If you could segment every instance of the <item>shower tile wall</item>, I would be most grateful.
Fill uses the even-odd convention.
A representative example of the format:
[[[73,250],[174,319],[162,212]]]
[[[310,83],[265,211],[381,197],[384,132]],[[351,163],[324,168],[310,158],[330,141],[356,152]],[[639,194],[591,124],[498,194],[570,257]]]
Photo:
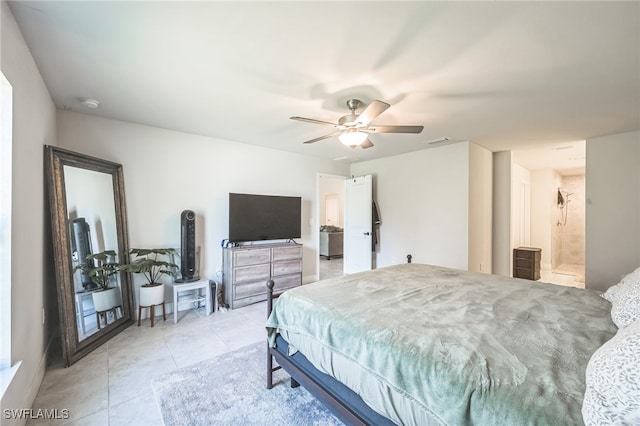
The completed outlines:
[[[566,214],[566,224],[558,227],[560,231],[560,255],[559,264],[572,265],[584,265],[585,259],[585,175],[578,175],[576,176],[562,176],[561,181],[562,188],[566,190],[570,193]],[[562,223],[562,217],[558,208],[558,220]]]

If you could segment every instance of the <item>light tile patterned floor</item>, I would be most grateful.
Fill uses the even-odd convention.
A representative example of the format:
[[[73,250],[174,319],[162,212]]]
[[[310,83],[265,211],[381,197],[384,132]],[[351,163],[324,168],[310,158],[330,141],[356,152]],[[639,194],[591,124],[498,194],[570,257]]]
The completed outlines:
[[[263,302],[234,310],[225,312],[219,311],[206,317],[204,308],[179,311],[179,322],[174,325],[172,314],[168,315],[166,321],[159,320],[152,329],[149,320],[144,320],[140,327],[133,325],[80,361],[68,368],[61,368],[61,362],[48,368],[32,409],[68,409],[71,417],[69,421],[31,420],[26,425],[41,425],[45,424],[66,425],[114,426],[125,425],[163,425],[150,384],[150,379],[171,371],[265,339],[266,303]]]
[[[337,258],[335,257],[328,260],[324,257],[319,257],[319,262],[320,266],[319,271],[319,275],[320,279],[326,279],[334,277],[343,275],[343,258],[339,257]]]

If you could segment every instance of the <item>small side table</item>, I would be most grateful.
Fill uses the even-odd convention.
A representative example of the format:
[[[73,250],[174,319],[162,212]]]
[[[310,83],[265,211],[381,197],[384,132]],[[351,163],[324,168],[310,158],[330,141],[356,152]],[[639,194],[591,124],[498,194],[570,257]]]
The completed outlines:
[[[191,303],[204,301],[207,315],[212,314],[211,297],[211,287],[208,279],[199,279],[201,280],[191,282],[177,283],[175,282],[170,285],[173,287],[173,321],[176,325],[179,309],[179,304],[187,302]],[[198,293],[193,298],[186,300],[179,300],[179,293],[186,291],[194,291]],[[205,295],[201,297],[200,290],[204,289]]]
[[[92,291],[84,291],[75,293],[76,313],[76,317],[78,321],[82,336],[78,338],[83,338],[87,334],[85,317],[92,315],[95,313],[93,306]],[[93,308],[90,308],[85,310],[85,301],[90,301]]]
[[[541,249],[533,247],[519,247],[513,249],[513,276],[516,278],[522,278],[536,281],[540,279]]]

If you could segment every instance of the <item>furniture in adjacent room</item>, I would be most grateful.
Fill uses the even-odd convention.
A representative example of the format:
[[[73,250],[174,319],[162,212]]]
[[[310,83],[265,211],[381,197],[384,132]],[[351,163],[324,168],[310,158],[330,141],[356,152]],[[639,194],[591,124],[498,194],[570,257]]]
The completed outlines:
[[[329,260],[333,257],[343,257],[343,232],[332,232],[320,231],[320,256],[324,256]]]
[[[514,278],[520,278],[532,280],[540,280],[540,272],[541,250],[540,248],[526,247],[519,247],[514,249],[513,254],[513,274]]]
[[[196,281],[179,283],[175,282],[171,284],[173,296],[173,323],[176,324],[178,319],[179,306],[187,303],[199,307],[202,302],[204,302],[207,316],[212,313],[211,285],[208,279],[201,279]]]
[[[272,279],[275,283],[275,291],[280,291],[302,285],[302,263],[303,245],[295,243],[276,243],[274,244],[260,244],[223,248],[223,280],[225,304],[231,309],[266,300],[267,296],[266,281]]]

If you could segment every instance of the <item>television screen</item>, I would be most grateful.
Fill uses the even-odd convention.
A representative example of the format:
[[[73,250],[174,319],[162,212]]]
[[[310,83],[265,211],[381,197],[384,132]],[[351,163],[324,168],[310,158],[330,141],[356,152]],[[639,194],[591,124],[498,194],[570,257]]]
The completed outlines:
[[[260,195],[229,193],[229,242],[238,242],[301,238],[301,197]]]

